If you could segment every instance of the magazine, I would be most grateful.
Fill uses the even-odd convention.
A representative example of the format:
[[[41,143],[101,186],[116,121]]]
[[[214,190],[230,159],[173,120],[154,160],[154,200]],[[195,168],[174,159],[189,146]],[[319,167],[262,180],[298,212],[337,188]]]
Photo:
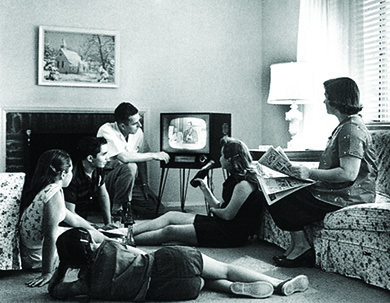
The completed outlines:
[[[258,177],[261,188],[269,205],[273,204],[281,199],[298,190],[311,185],[315,183],[315,181],[308,179],[299,179],[293,176],[291,170],[292,164],[283,150],[279,147],[275,148],[271,146],[267,151],[258,161],[256,165],[258,172]]]

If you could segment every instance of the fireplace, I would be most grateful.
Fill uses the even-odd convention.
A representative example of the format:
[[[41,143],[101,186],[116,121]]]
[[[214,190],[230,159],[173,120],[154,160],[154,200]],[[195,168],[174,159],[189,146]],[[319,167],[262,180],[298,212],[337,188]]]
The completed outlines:
[[[2,144],[1,153],[1,157],[5,157],[2,166],[6,172],[25,172],[27,175],[26,180],[28,181],[35,168],[38,158],[44,151],[55,148],[66,150],[75,161],[76,157],[76,150],[79,140],[85,136],[96,136],[97,131],[100,126],[105,123],[114,121],[114,109],[86,109],[82,111],[62,110],[33,109],[20,109],[2,110],[2,114],[0,118],[2,132],[0,140]],[[145,111],[140,111],[140,121],[145,131]]]
[[[55,148],[64,149],[71,155],[73,160],[76,156],[76,148],[78,143],[81,138],[88,135],[95,136],[99,127],[106,122],[115,120],[113,113],[78,113],[20,112],[6,112],[6,172],[24,172],[30,175],[34,170],[39,157],[44,151]]]

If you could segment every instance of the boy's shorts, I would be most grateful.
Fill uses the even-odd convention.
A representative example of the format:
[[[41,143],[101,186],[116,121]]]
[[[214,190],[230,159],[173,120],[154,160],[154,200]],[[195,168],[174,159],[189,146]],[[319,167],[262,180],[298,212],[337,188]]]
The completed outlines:
[[[197,298],[200,292],[202,285],[202,280],[201,276],[203,269],[203,261],[201,253],[195,248],[180,246],[168,246],[157,250],[154,254],[154,263],[152,267],[151,279],[148,291],[146,296],[146,300],[163,301],[167,301],[188,300]]]

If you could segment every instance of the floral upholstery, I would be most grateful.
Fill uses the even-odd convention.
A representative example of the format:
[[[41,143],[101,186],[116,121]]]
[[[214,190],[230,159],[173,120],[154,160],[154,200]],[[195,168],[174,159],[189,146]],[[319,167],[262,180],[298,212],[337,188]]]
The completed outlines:
[[[378,174],[377,191],[380,195],[384,195],[390,198],[390,153],[389,149],[390,143],[390,136],[389,131],[377,131],[372,133],[373,144],[375,147],[377,156],[379,160],[377,164],[378,166]]]
[[[390,160],[390,131],[377,131],[372,133],[373,143],[376,150],[378,161],[377,197],[375,203],[363,204],[346,207],[337,211],[327,214],[323,222],[306,227],[305,231],[315,250],[316,256],[316,266],[327,272],[335,272],[350,277],[359,278],[370,284],[390,290]],[[264,240],[275,244],[285,249],[289,246],[290,238],[289,233],[281,230],[276,226],[268,212],[265,212],[262,234]]]
[[[327,214],[327,215],[324,221],[324,227],[327,229],[352,230],[387,232],[390,233],[390,203],[373,203],[371,204],[355,205]]]
[[[381,287],[386,289],[390,289],[390,232],[363,231],[359,230],[336,230],[322,229],[319,244],[315,248],[320,268],[328,272],[335,272],[350,277],[362,279],[367,283]]]
[[[264,215],[262,230],[261,231],[263,240],[275,244],[280,247],[286,250],[289,246],[291,241],[290,235],[288,232],[284,231],[277,227],[272,218],[268,210],[265,210]]]
[[[21,261],[19,247],[19,241],[17,225],[19,220],[20,206],[20,200],[25,178],[25,173],[0,173],[0,226],[1,230],[0,237],[0,270],[17,270],[21,269]]]

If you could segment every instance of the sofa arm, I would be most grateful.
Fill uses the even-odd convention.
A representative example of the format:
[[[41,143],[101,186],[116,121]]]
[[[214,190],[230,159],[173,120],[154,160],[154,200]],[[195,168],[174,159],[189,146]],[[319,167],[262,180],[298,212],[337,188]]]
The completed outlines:
[[[374,231],[379,232],[390,232],[390,203],[369,203],[367,204],[360,204],[346,207],[336,211],[327,214],[324,220],[324,229],[351,230]]]
[[[20,211],[20,201],[25,178],[25,173],[0,173],[0,224],[2,231],[0,234],[0,270],[14,270],[21,269],[21,263],[19,245],[18,227],[17,225],[19,221]]]

